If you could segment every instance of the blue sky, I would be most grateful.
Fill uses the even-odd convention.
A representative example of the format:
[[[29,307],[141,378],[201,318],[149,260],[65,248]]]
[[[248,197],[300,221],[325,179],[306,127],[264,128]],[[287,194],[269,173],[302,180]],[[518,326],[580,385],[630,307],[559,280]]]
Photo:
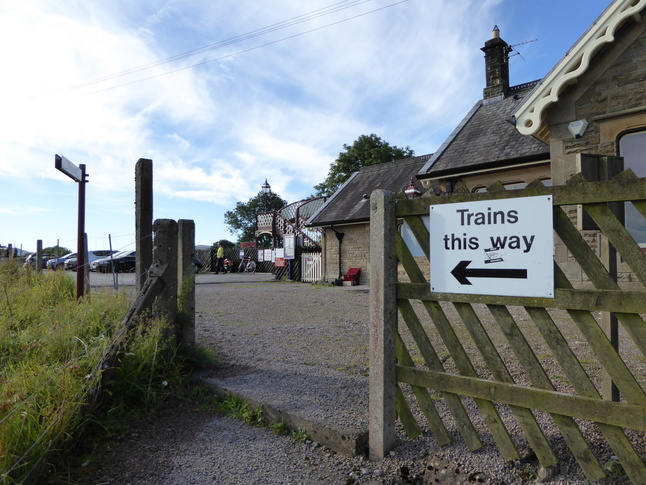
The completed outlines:
[[[485,68],[481,49],[496,24],[504,40],[517,48],[509,66],[512,85],[542,78],[611,2],[607,0],[307,0],[218,0],[213,2],[180,0],[98,1],[0,0],[0,41],[4,73],[0,78],[0,243],[33,251],[39,238],[45,247],[57,244],[76,250],[78,185],[54,168],[54,154],[62,154],[74,163],[88,166],[86,226],[90,249],[107,249],[110,237],[114,249],[134,248],[134,165],[140,157],[154,160],[154,218],[193,219],[196,225],[196,244],[211,244],[220,239],[236,240],[224,223],[224,213],[257,194],[266,178],[274,191],[290,202],[309,197],[342,149],[363,134],[374,133],[394,146],[410,146],[418,156],[434,152],[482,94]]]

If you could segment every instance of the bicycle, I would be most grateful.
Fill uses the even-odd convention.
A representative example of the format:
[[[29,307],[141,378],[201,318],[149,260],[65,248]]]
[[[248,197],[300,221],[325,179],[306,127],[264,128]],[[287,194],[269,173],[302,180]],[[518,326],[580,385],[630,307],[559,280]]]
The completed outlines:
[[[238,268],[238,272],[245,272],[254,273],[256,269],[256,263],[248,257],[244,257],[241,261],[239,266]]]

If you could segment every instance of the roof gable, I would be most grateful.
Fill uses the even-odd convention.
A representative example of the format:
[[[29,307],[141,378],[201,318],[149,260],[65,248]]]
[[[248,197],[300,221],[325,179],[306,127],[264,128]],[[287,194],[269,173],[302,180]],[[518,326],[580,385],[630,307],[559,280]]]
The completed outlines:
[[[576,83],[579,77],[587,71],[595,54],[606,44],[614,41],[614,34],[627,20],[634,17],[638,19],[641,11],[646,7],[646,0],[615,0],[601,15],[547,75],[533,91],[517,108],[514,113],[517,129],[521,134],[537,136],[543,139],[547,139],[546,133],[547,127],[543,125],[546,109],[552,104],[557,102],[561,93],[570,85]]]
[[[396,161],[363,167],[352,175],[332,196],[322,208],[310,218],[307,225],[319,226],[344,223],[365,222],[370,220],[370,209],[369,196],[375,190],[380,189],[395,192],[403,191],[407,186],[410,180],[429,159],[432,155],[425,155]]]

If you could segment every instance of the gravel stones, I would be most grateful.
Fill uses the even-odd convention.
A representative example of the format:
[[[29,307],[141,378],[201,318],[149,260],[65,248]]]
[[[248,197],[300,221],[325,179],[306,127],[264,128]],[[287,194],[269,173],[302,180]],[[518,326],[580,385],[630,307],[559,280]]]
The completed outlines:
[[[196,285],[196,336],[198,344],[215,348],[222,366],[203,377],[206,381],[309,422],[352,433],[360,433],[368,428],[369,296],[365,287],[322,287],[304,284],[275,282],[226,284],[225,274],[218,282]],[[267,427],[253,427],[182,402],[170,402],[109,447],[102,456],[100,464],[91,463],[86,483],[181,484],[366,484],[377,485],[453,483],[519,484],[537,480],[540,469],[531,456],[517,463],[505,464],[492,441],[483,433],[483,448],[472,454],[449,419],[445,422],[453,441],[440,449],[427,429],[415,440],[408,440],[398,423],[397,443],[391,454],[380,462],[373,462],[361,456],[339,453],[315,441],[297,443],[289,436],[277,436]],[[565,449],[558,476],[551,470],[542,477],[547,484],[583,484],[587,482]],[[445,407],[438,401],[438,410],[446,415]],[[610,479],[598,483],[623,483]]]

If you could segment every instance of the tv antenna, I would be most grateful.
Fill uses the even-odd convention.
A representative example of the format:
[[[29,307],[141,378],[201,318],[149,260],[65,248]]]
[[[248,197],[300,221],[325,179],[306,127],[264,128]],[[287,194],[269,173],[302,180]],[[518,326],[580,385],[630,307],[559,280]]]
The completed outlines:
[[[517,55],[521,57],[524,61],[526,61],[518,50],[513,48],[522,45],[524,45],[535,42],[539,39],[534,39],[532,40],[531,40],[512,45],[509,46],[510,50],[515,50],[515,53],[510,55],[509,57],[512,57]]]

